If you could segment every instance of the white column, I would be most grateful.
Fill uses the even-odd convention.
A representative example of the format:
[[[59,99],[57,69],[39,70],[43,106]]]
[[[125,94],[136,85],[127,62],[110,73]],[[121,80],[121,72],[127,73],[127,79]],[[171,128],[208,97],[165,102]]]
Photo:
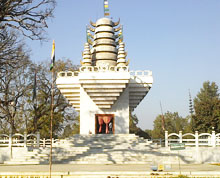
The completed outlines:
[[[38,130],[37,135],[37,147],[40,147],[40,132]]]
[[[43,147],[46,147],[46,140],[47,139],[43,138]]]
[[[216,147],[216,138],[215,131],[212,131],[211,141],[212,147]]]
[[[195,146],[198,147],[199,147],[199,142],[198,131],[195,131]]]
[[[12,145],[12,134],[10,132],[9,137],[9,141],[8,145],[11,149]]]
[[[179,143],[182,143],[182,131],[179,131]]]
[[[168,131],[165,131],[165,147],[168,147]]]
[[[52,138],[52,140],[51,144],[53,145],[55,141],[54,142],[54,138]]]
[[[24,146],[26,149],[27,145],[27,132],[24,132]]]

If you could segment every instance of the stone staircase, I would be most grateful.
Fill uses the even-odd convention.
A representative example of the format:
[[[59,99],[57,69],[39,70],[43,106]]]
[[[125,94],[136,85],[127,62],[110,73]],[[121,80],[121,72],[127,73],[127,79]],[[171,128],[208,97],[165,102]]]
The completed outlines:
[[[76,135],[71,137],[67,139],[62,139],[53,144],[53,155],[52,159],[54,164],[106,164],[147,164],[151,163],[155,161],[164,160],[165,156],[170,156],[170,152],[165,148],[161,148],[152,142],[137,136],[133,134],[123,134],[113,135],[100,134],[96,135]],[[6,164],[48,164],[49,162],[50,148],[46,147],[47,148],[35,148],[24,153],[18,155],[12,159],[3,163]],[[179,162],[175,153],[171,158],[173,162]]]

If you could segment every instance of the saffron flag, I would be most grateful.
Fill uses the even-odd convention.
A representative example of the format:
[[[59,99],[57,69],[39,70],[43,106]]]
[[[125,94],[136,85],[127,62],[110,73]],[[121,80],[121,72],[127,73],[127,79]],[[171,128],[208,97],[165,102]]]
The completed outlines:
[[[52,70],[55,64],[55,42],[53,39],[52,51],[51,55],[51,59],[50,72]]]
[[[108,0],[104,0],[104,16],[109,16],[110,14],[109,13],[109,9]]]

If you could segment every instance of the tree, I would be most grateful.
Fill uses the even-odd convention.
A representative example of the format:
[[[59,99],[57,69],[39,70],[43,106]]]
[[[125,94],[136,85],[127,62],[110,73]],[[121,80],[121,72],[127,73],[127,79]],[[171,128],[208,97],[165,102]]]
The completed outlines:
[[[79,121],[80,117],[79,115],[75,118],[74,123],[69,124],[66,126],[65,127],[63,133],[60,137],[61,138],[66,138],[75,134],[79,134],[80,131],[78,130],[80,129],[79,126]]]
[[[19,118],[20,110],[21,112],[23,102],[22,101],[25,96],[27,91],[28,91],[29,85],[29,80],[28,79],[29,75],[27,69],[30,62],[29,57],[25,52],[22,47],[18,47],[18,50],[16,47],[17,54],[14,54],[15,57],[16,55],[17,63],[15,66],[11,67],[11,65],[6,65],[4,66],[5,72],[0,74],[1,75],[0,80],[0,120],[1,124],[0,125],[1,129],[5,131],[5,133],[10,131],[14,134],[22,125],[22,121],[17,118]],[[12,56],[8,56],[9,59]]]
[[[0,78],[0,132],[8,133],[11,129],[13,133],[18,132],[22,132],[26,130],[29,133],[34,133],[40,131],[41,137],[49,137],[50,125],[51,97],[51,75],[49,69],[49,65],[46,63],[44,63],[37,65],[30,62],[28,56],[25,58],[21,58],[18,62],[17,66],[12,67],[7,65],[5,74]],[[54,92],[54,109],[53,132],[53,136],[56,137],[61,136],[66,126],[70,125],[74,132],[77,132],[75,127],[78,123],[75,110],[68,103],[60,92],[55,85]],[[65,61],[60,61],[58,60],[54,69],[56,71],[72,69],[76,68],[69,60]],[[36,97],[33,97],[35,92],[36,90]],[[36,77],[36,85],[35,82],[35,75]],[[54,83],[56,79],[55,77]],[[67,134],[68,128],[66,132]]]
[[[202,87],[194,100],[194,104],[195,114],[193,117],[193,124],[194,130],[196,130],[200,132],[209,132],[214,129],[216,132],[220,132],[220,93],[219,95],[218,87],[215,82],[211,82],[207,81],[203,83],[203,89]]]
[[[178,133],[180,131],[186,132],[186,129],[188,132],[188,119],[183,117],[179,116],[178,112],[176,112],[172,113],[168,111],[164,114],[165,124],[165,130],[166,130],[171,133]],[[165,134],[162,128],[162,126],[161,115],[158,115],[154,121],[154,127],[152,131],[152,136],[154,139],[159,138],[164,138],[164,134]]]
[[[43,35],[45,31],[45,28],[47,28],[47,24],[46,22],[49,18],[53,17],[53,13],[55,6],[55,0],[5,0],[1,0],[0,3],[0,29],[4,29],[3,30],[7,28],[15,30],[20,32],[25,36],[33,40],[40,40],[45,39]]]
[[[193,121],[194,114],[194,110],[193,103],[190,91],[189,89],[189,114],[191,114],[187,117],[189,117],[189,131],[191,132],[195,132],[193,125],[194,125],[194,119]]]
[[[33,94],[34,82],[32,82],[32,89],[29,91],[30,95],[28,102],[29,106],[28,105],[30,116],[28,122],[28,132],[34,133],[35,132],[40,131],[41,136],[45,137],[49,137],[50,126],[51,96],[52,92],[51,83],[51,75],[49,69],[49,65],[46,63],[42,63],[32,68],[30,73],[32,74],[32,81],[34,81],[35,71],[37,71],[36,78],[36,99],[33,103],[32,99]],[[66,100],[55,85],[54,90],[53,123],[53,137],[57,137],[63,133],[63,129],[70,124],[72,124],[75,122],[76,112],[72,107]],[[58,60],[54,69],[56,75],[58,71],[67,70],[69,68],[73,69],[75,68],[69,60],[63,61]],[[53,82],[55,83],[56,77],[55,77]]]
[[[193,115],[194,111],[193,106],[192,99],[190,91],[189,92],[189,112],[191,116]]]
[[[136,115],[133,115],[130,111],[129,118],[129,133],[132,133],[141,137],[143,137],[147,139],[148,139],[151,137],[147,134],[149,133],[147,133],[137,126],[138,122],[138,119]]]
[[[25,48],[25,47],[24,43],[20,40],[18,40],[18,36],[13,32],[10,32],[6,30],[2,30],[3,35],[4,33],[4,38],[1,38],[0,36],[0,76],[1,78],[4,74],[5,75],[6,70],[11,70],[6,72],[8,72],[8,73],[15,68],[19,68],[22,67],[17,65],[22,65],[22,63],[23,59],[27,58],[28,54],[28,52]]]

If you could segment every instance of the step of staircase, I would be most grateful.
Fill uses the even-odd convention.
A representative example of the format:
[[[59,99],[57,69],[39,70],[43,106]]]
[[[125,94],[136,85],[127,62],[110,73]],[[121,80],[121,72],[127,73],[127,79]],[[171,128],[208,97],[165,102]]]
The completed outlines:
[[[152,160],[161,160],[170,153],[167,149],[160,148],[156,145],[149,141],[132,134],[107,135],[103,134],[104,135],[98,134],[100,135],[75,135],[69,138],[65,139],[58,140],[53,146],[52,153],[52,157],[53,163],[57,163],[62,164],[62,163],[75,164],[146,164],[152,162]],[[48,164],[49,160],[50,152],[50,148],[34,148],[33,150],[29,150],[24,151],[18,156],[8,161],[5,161],[4,164]],[[176,156],[172,156],[171,160],[178,163],[178,160]],[[190,162],[190,157],[186,159]]]

